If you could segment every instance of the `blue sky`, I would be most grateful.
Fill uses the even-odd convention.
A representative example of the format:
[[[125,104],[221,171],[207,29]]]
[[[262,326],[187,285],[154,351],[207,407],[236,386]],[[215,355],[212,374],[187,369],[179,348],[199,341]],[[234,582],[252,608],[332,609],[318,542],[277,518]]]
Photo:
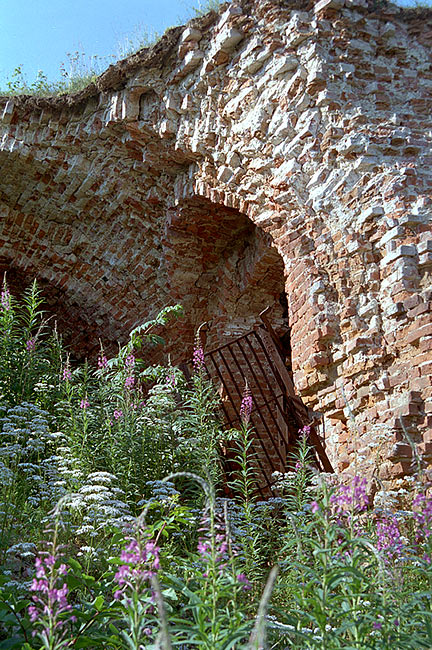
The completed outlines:
[[[16,67],[21,65],[29,83],[34,81],[38,70],[42,70],[51,81],[60,79],[60,65],[63,61],[69,69],[67,53],[81,52],[85,54],[84,60],[93,55],[104,57],[115,54],[117,59],[129,34],[133,39],[141,31],[162,33],[168,27],[185,22],[192,14],[191,6],[199,6],[199,0],[0,0],[0,87],[4,87]],[[398,4],[412,4],[412,0],[400,0]]]
[[[33,82],[39,70],[43,70],[50,80],[60,79],[60,62],[69,63],[65,53],[84,52],[87,57],[96,54],[100,56],[118,55],[119,48],[129,35],[135,36],[138,31],[163,32],[168,27],[185,22],[192,16],[191,6],[199,6],[199,2],[191,0],[0,0],[0,83],[2,87],[18,65],[22,65],[28,80]]]

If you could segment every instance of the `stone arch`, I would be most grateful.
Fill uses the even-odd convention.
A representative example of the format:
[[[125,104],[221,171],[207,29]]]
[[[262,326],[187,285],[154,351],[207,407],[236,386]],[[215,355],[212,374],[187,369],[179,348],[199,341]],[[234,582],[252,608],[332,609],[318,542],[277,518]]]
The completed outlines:
[[[75,295],[61,287],[54,284],[46,277],[41,274],[36,275],[30,271],[26,271],[18,267],[9,259],[0,256],[0,281],[6,280],[8,286],[13,296],[19,300],[35,279],[43,298],[42,310],[44,318],[52,327],[56,327],[64,342],[66,342],[74,357],[83,357],[90,351],[97,350],[97,342],[102,331],[109,331],[109,319],[97,317],[96,321],[92,316],[92,310],[86,308],[85,295]]]
[[[172,299],[181,303],[185,309],[185,321],[176,324],[176,330],[182,329],[182,346],[175,351],[175,345],[170,344],[177,357],[188,349],[191,354],[194,334],[201,323],[205,321],[210,323],[208,342],[209,347],[216,347],[252,329],[259,321],[259,313],[270,305],[270,316],[275,329],[282,337],[289,327],[280,299],[284,291],[284,264],[269,235],[255,226],[251,220],[237,209],[218,204],[200,196],[194,196],[186,199],[170,210],[167,216],[162,244],[167,276],[167,290]],[[170,339],[175,341],[179,335],[170,335]]]

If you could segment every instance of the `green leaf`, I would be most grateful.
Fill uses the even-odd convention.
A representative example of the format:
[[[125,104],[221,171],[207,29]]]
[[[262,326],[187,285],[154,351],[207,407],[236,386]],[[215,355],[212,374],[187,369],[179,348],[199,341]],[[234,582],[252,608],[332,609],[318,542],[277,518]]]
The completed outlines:
[[[14,609],[15,612],[18,613],[24,609],[29,605],[31,601],[27,599],[23,599],[23,600],[18,601],[15,606]]]
[[[74,576],[69,574],[66,578],[66,581],[69,588],[71,590],[82,585],[82,583],[80,579]]]
[[[169,587],[171,588],[164,589],[162,592],[164,598],[178,601],[178,597],[174,589],[175,588]]]
[[[76,559],[72,558],[68,558],[67,563],[70,568],[73,569],[75,573],[81,574],[82,570],[82,568],[80,564]]]
[[[0,622],[7,623],[5,624],[17,621],[12,613],[10,608],[6,609],[4,609],[0,614]]]
[[[86,584],[87,585],[91,585],[95,583],[95,579],[93,576],[86,574],[82,574],[82,578]]]
[[[109,623],[109,630],[115,635],[115,639],[116,637],[117,639],[120,632],[112,623]]]
[[[0,649],[3,650],[10,650],[14,648],[19,648],[21,649],[26,646],[30,649],[32,647],[27,644],[26,643],[24,647],[23,645],[23,641],[22,637],[15,637],[17,636],[10,638],[0,642]]]
[[[76,648],[94,648],[94,639],[91,638],[86,636],[80,636],[74,644],[73,647]]]
[[[104,604],[104,599],[103,595],[98,595],[100,596],[97,596],[93,603],[94,607],[99,613],[102,609]]]

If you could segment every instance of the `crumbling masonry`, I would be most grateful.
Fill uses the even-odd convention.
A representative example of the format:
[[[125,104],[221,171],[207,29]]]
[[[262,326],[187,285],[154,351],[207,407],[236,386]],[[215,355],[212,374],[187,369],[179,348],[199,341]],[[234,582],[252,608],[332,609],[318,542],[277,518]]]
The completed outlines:
[[[386,3],[363,0],[321,0],[316,3],[293,0],[242,1],[168,32],[153,49],[146,49],[108,69],[96,82],[75,96],[40,99],[28,97],[0,98],[0,215],[0,268],[18,288],[38,277],[77,354],[94,351],[100,333],[108,343],[125,338],[130,329],[168,304],[184,303],[187,317],[170,327],[168,349],[174,362],[190,352],[195,328],[203,321],[210,322],[208,346],[218,346],[255,326],[261,309],[271,305],[270,321],[280,335],[290,327],[294,386],[308,407],[321,414],[321,428],[333,466],[340,471],[367,455],[382,479],[393,479],[408,471],[412,453],[401,428],[407,427],[424,458],[432,460],[432,178],[431,61],[432,25],[430,12],[406,12]]]

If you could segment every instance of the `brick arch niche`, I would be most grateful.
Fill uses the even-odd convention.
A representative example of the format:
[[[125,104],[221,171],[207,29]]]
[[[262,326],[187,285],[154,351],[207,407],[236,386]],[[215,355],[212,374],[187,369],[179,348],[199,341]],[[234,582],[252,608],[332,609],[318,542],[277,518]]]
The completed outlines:
[[[20,269],[8,258],[0,257],[0,282],[6,281],[9,290],[16,299],[21,299],[26,290],[30,288],[35,279],[43,299],[41,307],[43,314],[43,319],[52,327],[56,327],[59,333],[74,357],[82,358],[88,354],[95,354],[99,345],[98,341],[104,329],[109,330],[108,316],[101,318],[99,314],[94,318],[91,310],[86,309],[79,297],[46,279],[43,274],[37,273],[34,269],[27,271]],[[112,341],[110,342],[113,349]]]
[[[270,306],[269,318],[278,334],[283,337],[289,330],[285,285],[284,263],[270,236],[255,225],[247,216],[236,209],[212,202],[204,197],[196,196],[183,201],[168,213],[162,244],[163,257],[166,266],[167,290],[173,301],[184,305],[185,317],[169,327],[168,348],[173,354],[173,359],[181,360],[186,350],[191,354],[195,331],[204,322],[208,323],[207,348],[217,347],[250,330],[260,321],[259,313]]]

